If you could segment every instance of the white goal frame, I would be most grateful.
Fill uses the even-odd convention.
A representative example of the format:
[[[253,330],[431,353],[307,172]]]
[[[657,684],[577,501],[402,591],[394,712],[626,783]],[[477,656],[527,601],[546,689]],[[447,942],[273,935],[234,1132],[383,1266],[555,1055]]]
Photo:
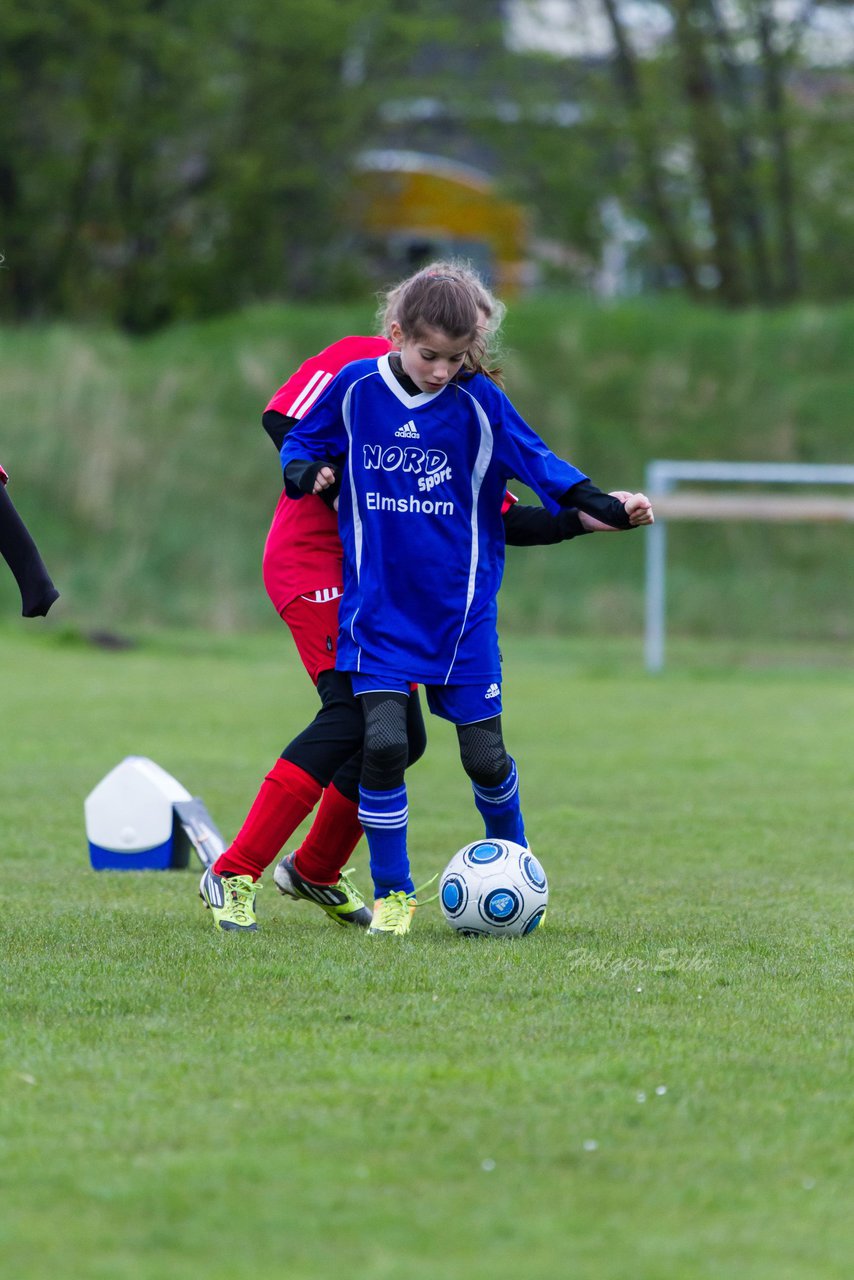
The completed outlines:
[[[824,486],[854,486],[854,466],[843,465],[654,460],[646,468],[645,490],[654,507],[655,523],[646,529],[645,662],[647,671],[660,672],[665,665],[667,525],[669,520],[716,521],[748,520],[770,522],[854,522],[854,499],[836,496],[719,493],[677,492],[677,487],[683,483]]]

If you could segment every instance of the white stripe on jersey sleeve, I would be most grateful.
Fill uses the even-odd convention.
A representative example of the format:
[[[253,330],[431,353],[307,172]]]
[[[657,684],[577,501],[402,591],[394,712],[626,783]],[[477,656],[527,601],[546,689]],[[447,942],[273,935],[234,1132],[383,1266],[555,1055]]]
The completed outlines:
[[[360,580],[363,540],[363,529],[354,474],[353,455],[353,437],[351,417],[351,401],[355,382],[347,390],[342,402],[342,416],[345,429],[348,439],[348,475],[352,504],[352,516],[354,539],[356,578]]]
[[[332,379],[333,374],[319,369],[298,396],[288,411],[287,416],[297,418],[302,417],[307,411]]]

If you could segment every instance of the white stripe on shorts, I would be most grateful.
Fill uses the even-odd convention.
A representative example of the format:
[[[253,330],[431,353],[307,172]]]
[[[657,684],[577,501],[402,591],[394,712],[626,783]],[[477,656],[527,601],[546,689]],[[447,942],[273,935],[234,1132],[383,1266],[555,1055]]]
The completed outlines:
[[[343,595],[343,590],[338,587],[320,589],[310,594],[303,594],[300,598],[312,603],[327,603],[333,600],[337,599]]]

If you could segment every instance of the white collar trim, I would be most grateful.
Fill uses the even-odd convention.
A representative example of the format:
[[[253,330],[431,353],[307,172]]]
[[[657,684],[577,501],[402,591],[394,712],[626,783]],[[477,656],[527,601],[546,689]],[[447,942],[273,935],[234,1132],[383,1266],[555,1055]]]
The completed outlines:
[[[443,393],[449,384],[447,383],[436,392],[420,392],[415,395],[409,394],[400,383],[390,367],[390,354],[386,354],[378,358],[378,370],[385,384],[398,400],[408,408],[416,408],[430,403]]]

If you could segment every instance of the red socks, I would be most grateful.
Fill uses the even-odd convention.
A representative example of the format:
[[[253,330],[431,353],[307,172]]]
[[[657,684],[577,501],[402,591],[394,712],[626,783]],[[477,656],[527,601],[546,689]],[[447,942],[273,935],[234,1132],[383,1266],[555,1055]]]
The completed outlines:
[[[288,838],[313,809],[321,795],[321,785],[303,770],[280,757],[265,779],[241,828],[230,847],[223,852],[212,867],[215,874],[249,875],[256,881],[280,852]],[[337,881],[339,872],[326,882]]]
[[[318,884],[336,884],[362,834],[357,803],[349,800],[332,784],[324,791],[311,775],[280,757],[267,775],[243,824],[231,845],[215,862],[213,869],[216,874],[250,875],[256,881],[280,853],[289,837],[322,798],[314,823],[296,854],[296,869],[305,879]]]
[[[362,827],[358,818],[358,803],[348,799],[331,783],[325,790],[315,819],[307,836],[295,854],[295,867],[301,876],[315,884],[333,884],[337,882],[343,869],[362,835]]]

